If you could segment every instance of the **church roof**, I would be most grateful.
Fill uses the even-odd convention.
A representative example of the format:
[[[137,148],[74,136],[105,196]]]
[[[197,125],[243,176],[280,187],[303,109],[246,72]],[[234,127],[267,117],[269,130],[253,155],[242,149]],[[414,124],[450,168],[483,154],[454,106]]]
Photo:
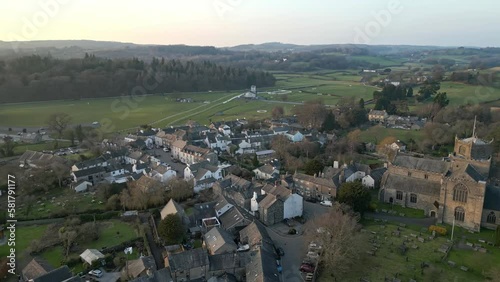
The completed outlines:
[[[402,155],[397,155],[392,163],[393,165],[406,168],[418,170],[443,174],[447,172],[449,167],[449,163],[441,160],[437,160],[422,158],[418,158],[410,156]]]
[[[386,189],[394,189],[408,192],[413,193],[426,195],[435,197],[439,198],[440,194],[440,190],[441,186],[439,182],[435,182],[424,179],[415,178],[411,177],[394,174],[386,173],[382,180],[382,186]]]

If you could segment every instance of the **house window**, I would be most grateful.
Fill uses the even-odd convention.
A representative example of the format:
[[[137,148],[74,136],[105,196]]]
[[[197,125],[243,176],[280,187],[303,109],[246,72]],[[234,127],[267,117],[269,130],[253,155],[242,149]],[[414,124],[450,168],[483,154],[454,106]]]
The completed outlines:
[[[403,200],[403,193],[401,191],[397,191],[396,195],[396,199],[399,200]]]
[[[455,220],[457,221],[464,222],[465,214],[465,210],[461,207],[457,207],[455,210],[454,217],[455,215]]]
[[[491,223],[494,224],[496,223],[496,216],[494,212],[490,212],[487,217],[487,223]]]
[[[455,186],[453,190],[453,200],[456,201],[466,203],[467,201],[468,191],[466,186],[462,184],[459,184]]]
[[[409,170],[408,172],[408,176],[411,177],[412,174]]]
[[[417,203],[417,195],[412,193],[410,196],[410,202],[413,203]]]

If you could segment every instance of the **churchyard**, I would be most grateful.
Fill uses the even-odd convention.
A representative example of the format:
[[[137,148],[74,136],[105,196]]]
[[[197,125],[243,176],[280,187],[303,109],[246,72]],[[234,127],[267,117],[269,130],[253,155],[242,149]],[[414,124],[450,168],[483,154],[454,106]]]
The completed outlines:
[[[434,235],[426,228],[421,226],[400,224],[376,219],[364,220],[362,232],[366,243],[363,247],[361,257],[354,267],[346,277],[342,277],[342,281],[486,281],[491,277],[498,277],[496,269],[500,262],[500,248],[492,246],[492,236],[495,232],[487,231],[473,234],[459,228],[455,228],[453,248],[450,239],[451,227],[447,226],[448,232],[446,236]],[[331,277],[320,276],[319,281],[332,281]]]

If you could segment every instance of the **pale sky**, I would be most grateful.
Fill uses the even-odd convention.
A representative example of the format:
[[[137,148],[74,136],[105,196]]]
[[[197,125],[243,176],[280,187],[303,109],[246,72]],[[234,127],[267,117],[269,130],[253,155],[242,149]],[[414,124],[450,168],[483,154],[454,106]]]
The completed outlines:
[[[229,46],[251,43],[277,42],[301,44],[324,44],[347,43],[430,45],[453,46],[500,46],[500,0],[466,1],[462,0],[308,0],[142,0],[0,0],[0,41],[29,40],[83,39],[128,42],[143,44],[175,44]]]

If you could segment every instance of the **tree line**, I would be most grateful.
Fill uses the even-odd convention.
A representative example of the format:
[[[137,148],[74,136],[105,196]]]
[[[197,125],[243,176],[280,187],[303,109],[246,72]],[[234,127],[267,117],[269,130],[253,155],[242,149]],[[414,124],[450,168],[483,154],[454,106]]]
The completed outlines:
[[[120,60],[115,60],[99,58],[93,55],[86,54],[84,58],[64,60],[35,55],[22,57],[6,61],[0,61],[0,103],[4,103],[68,99],[96,98],[126,95],[131,95],[135,86],[140,86],[143,94],[203,91],[224,91],[248,88],[252,85],[258,85],[264,87],[273,86],[276,80],[273,75],[267,72],[240,67],[224,66],[206,61],[200,62],[159,59],[155,58],[149,63],[136,58]]]

